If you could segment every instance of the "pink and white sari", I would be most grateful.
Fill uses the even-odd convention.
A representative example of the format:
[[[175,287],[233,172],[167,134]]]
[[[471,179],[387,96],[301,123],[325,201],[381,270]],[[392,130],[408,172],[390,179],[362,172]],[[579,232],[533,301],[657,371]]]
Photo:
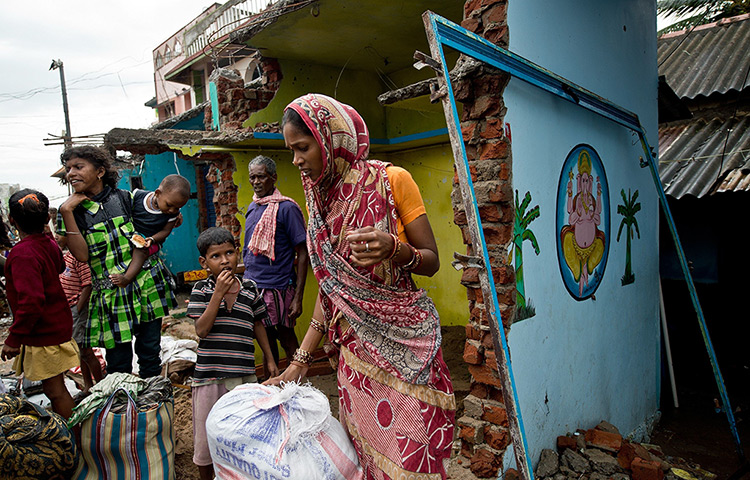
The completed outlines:
[[[368,268],[353,267],[347,260],[351,252],[345,239],[346,232],[370,225],[387,232],[397,233],[397,213],[384,162],[369,159],[369,135],[363,119],[353,108],[324,95],[308,94],[286,106],[298,112],[320,146],[324,171],[315,182],[306,177],[302,179],[309,211],[308,242],[310,261],[317,279],[328,329],[329,354],[338,360],[338,383],[340,399],[340,419],[352,438],[367,479],[413,479],[436,480],[446,478],[443,462],[450,457],[455,422],[455,400],[448,370],[442,356],[439,318],[433,303],[424,290],[417,290],[408,272],[390,260]]]

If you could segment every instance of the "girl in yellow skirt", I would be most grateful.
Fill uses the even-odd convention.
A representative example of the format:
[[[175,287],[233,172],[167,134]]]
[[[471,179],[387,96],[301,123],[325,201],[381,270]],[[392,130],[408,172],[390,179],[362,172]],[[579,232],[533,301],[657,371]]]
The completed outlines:
[[[70,417],[74,402],[64,383],[64,371],[79,365],[78,348],[72,337],[72,315],[58,277],[65,269],[62,252],[50,235],[43,233],[49,218],[49,202],[45,195],[35,190],[25,189],[14,194],[9,201],[9,215],[11,224],[17,229],[21,240],[13,247],[6,260],[5,271],[7,294],[14,320],[0,354],[2,361],[16,357],[14,366],[16,373],[32,381],[42,381],[43,392],[50,400],[54,411],[66,419]]]

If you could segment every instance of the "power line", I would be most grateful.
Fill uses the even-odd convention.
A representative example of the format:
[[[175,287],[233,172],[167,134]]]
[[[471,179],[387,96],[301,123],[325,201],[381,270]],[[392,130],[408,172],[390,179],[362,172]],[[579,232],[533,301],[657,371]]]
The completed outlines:
[[[139,82],[129,82],[121,84],[103,84],[95,86],[84,88],[80,87],[76,88],[69,88],[68,90],[82,91],[95,90],[100,88],[109,87],[121,87],[129,85],[136,85],[151,84],[151,81],[141,81]],[[13,96],[10,98],[0,99],[0,103],[2,103],[14,100],[26,100],[40,93],[57,93],[55,92],[48,92],[48,90],[55,90],[53,89],[40,89],[40,91],[37,91],[32,94],[23,97],[17,96]],[[56,87],[56,90],[59,91],[61,87]],[[4,96],[0,93],[0,97]],[[7,97],[9,95],[5,95]]]

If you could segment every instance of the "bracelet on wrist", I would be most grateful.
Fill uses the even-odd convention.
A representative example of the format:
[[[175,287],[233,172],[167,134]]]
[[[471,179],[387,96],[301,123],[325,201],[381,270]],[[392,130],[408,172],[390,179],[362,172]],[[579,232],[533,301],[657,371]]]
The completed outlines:
[[[310,325],[312,328],[320,333],[325,334],[327,333],[327,329],[325,324],[322,322],[314,318],[311,318]]]
[[[396,257],[400,252],[401,247],[401,243],[397,235],[390,233],[389,235],[391,236],[394,242],[394,247],[391,253],[386,259],[390,260]]]
[[[298,348],[293,355],[292,360],[300,363],[306,366],[310,366],[313,362],[314,358],[312,354],[309,352],[300,348]]]
[[[407,244],[411,250],[413,255],[411,260],[406,264],[402,268],[407,271],[412,271],[417,269],[422,263],[423,257],[420,251],[416,248],[408,244]]]

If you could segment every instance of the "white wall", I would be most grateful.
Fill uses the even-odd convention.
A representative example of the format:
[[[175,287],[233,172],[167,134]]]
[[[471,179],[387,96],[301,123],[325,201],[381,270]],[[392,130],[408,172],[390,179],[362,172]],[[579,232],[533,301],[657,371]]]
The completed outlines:
[[[513,184],[522,199],[527,190],[532,194],[532,207],[539,204],[541,216],[529,225],[539,242],[540,254],[536,256],[529,242],[524,242],[523,251],[526,296],[534,301],[536,315],[513,325],[508,337],[520,405],[533,465],[537,462],[542,448],[554,448],[556,437],[579,428],[591,428],[604,419],[614,424],[626,436],[657,410],[659,390],[658,246],[658,200],[649,170],[640,168],[641,146],[629,130],[517,79],[512,79],[504,94],[512,134]],[[658,140],[657,122],[656,12],[654,0],[557,0],[513,0],[509,2],[510,50],[573,82],[639,115],[652,145]],[[578,301],[565,290],[556,253],[556,199],[563,162],[571,149],[582,142],[593,146],[601,157],[608,179],[611,222],[607,265],[594,299]],[[639,191],[642,210],[636,215],[641,234],[632,242],[633,285],[620,285],[625,268],[625,232],[619,242],[615,241],[622,216],[617,214],[621,189]]]

